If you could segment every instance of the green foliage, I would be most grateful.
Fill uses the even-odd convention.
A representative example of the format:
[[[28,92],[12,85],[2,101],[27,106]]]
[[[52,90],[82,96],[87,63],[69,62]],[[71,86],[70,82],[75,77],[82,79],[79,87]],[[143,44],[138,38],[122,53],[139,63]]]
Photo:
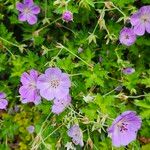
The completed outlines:
[[[143,138],[150,139],[150,69],[150,48],[150,38],[147,32],[144,36],[137,37],[136,43],[129,47],[121,45],[118,40],[120,30],[125,26],[131,26],[127,19],[134,12],[141,6],[150,4],[149,0],[136,1],[134,0],[118,0],[106,1],[80,0],[76,1],[70,0],[34,0],[35,3],[40,6],[41,11],[38,17],[38,22],[32,26],[25,22],[18,21],[18,12],[15,7],[17,1],[11,0],[0,0],[0,92],[6,93],[9,104],[6,110],[0,110],[0,150],[8,150],[12,149],[19,150],[39,149],[40,150],[65,150],[67,142],[71,142],[71,138],[68,137],[67,132],[68,128],[73,124],[78,123],[83,132],[84,148],[74,145],[77,150],[83,149],[88,150],[108,150],[112,149],[117,150],[123,150],[127,149],[132,150],[149,150],[150,145],[147,143],[143,144],[140,139]],[[51,112],[52,102],[42,99],[42,103],[38,105],[28,104],[22,104],[18,90],[20,86],[20,78],[23,72],[28,72],[31,68],[36,70],[41,74],[49,67],[58,67],[64,72],[69,74],[72,85],[70,91],[72,99],[71,106],[58,116]],[[126,147],[117,148],[112,146],[111,140],[108,136],[107,129],[118,115],[127,110],[131,110],[136,111],[138,115],[142,118],[142,126],[138,134],[138,138]],[[73,14],[73,21],[68,23],[61,20],[62,13],[66,10],[70,10]],[[131,67],[135,68],[135,72],[130,75],[123,74],[122,70],[127,67]],[[34,133],[30,134],[27,129],[32,124],[35,128]],[[91,96],[92,100],[86,101],[83,99],[87,96]],[[121,91],[114,90],[122,84],[123,88]],[[16,106],[20,109],[15,111]],[[100,56],[102,60],[99,60]]]

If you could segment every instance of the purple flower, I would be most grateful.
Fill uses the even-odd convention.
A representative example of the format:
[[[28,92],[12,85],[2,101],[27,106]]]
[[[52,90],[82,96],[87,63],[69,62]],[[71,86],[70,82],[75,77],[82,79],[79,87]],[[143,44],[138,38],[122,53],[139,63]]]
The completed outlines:
[[[61,99],[69,94],[69,89],[71,85],[70,78],[69,80],[69,75],[65,73],[62,73],[60,69],[58,68],[49,68],[44,72],[46,73],[41,75],[38,77],[37,86],[37,87],[40,91],[40,95],[44,98],[48,100],[53,100],[54,98],[57,99]]]
[[[100,55],[99,57],[99,61],[100,63],[104,60],[103,59]]]
[[[37,89],[37,85],[38,73],[36,70],[32,69],[29,74],[26,72],[23,73],[21,77],[21,81],[22,85],[19,89],[19,93],[20,93],[22,99],[22,103],[25,103],[32,102],[36,105],[40,103],[41,101],[41,96],[39,94],[39,90]]]
[[[52,107],[52,112],[56,114],[59,114],[64,111],[67,106],[69,106],[70,102],[71,104],[71,99],[70,95],[65,96],[64,98],[58,99],[54,99],[54,105]]]
[[[20,10],[19,19],[21,21],[26,21],[31,25],[35,24],[37,21],[37,17],[36,15],[40,13],[40,8],[36,5],[34,4],[33,0],[24,0],[23,3],[18,2],[16,5],[16,8],[19,12]]]
[[[76,145],[80,144],[78,145],[83,146],[84,145],[83,140],[83,135],[81,130],[78,125],[77,126],[76,124],[72,126],[68,131],[68,136],[71,137],[74,144]]]
[[[34,132],[35,128],[35,127],[31,125],[27,127],[27,131],[31,134]]]
[[[116,87],[115,90],[116,91],[120,92],[121,91],[123,90],[122,85],[120,85]]]
[[[129,68],[131,67],[123,69],[123,73],[127,75],[131,74],[135,72],[135,69],[133,68]]]
[[[130,21],[132,25],[133,27],[134,25],[134,33],[140,36],[145,34],[145,32],[146,30],[149,34],[150,32],[150,5],[148,6],[144,6],[140,8],[138,12],[137,12],[131,16]]]
[[[62,15],[62,19],[67,22],[68,22],[73,20],[73,16],[72,12],[68,11],[65,11]]]
[[[133,30],[133,29],[125,27],[121,30],[119,38],[120,42],[121,43],[127,46],[130,46],[135,43],[136,39],[136,36]]]
[[[111,126],[111,127],[108,128],[108,135],[111,137],[113,145],[117,147],[124,146],[128,145],[131,141],[135,140],[137,135],[137,131],[140,129],[141,125],[141,119],[137,116],[135,112],[131,111],[125,111],[125,112],[118,116],[115,120]]]
[[[1,92],[0,93],[0,109],[6,109],[6,108],[8,104],[8,101],[4,98],[6,98],[6,94]]]

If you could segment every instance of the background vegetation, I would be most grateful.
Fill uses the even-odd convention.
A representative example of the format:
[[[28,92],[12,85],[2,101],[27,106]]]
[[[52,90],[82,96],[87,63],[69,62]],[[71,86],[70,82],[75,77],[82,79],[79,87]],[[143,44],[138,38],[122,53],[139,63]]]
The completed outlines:
[[[150,147],[150,113],[150,94],[148,93],[150,89],[150,58],[150,38],[148,34],[137,38],[136,43],[129,47],[121,45],[118,40],[120,30],[125,26],[129,27],[131,26],[128,20],[130,16],[142,6],[150,4],[150,0],[111,0],[112,3],[98,0],[40,0],[33,1],[42,8],[38,18],[38,22],[32,26],[25,22],[18,21],[18,12],[16,9],[16,0],[0,0],[0,91],[5,92],[9,103],[7,110],[0,110],[0,150],[18,149],[22,150],[37,149],[45,150],[48,149],[67,149],[67,142],[72,142],[67,133],[68,127],[74,123],[78,122],[83,132],[84,148],[76,146],[77,149],[99,149],[106,150],[117,149],[148,150]],[[58,115],[51,113],[51,109],[52,103],[42,99],[42,103],[36,106],[32,104],[21,104],[18,88],[20,87],[20,78],[22,73],[31,69],[35,69],[42,72],[49,67],[58,67],[65,72],[69,74],[72,84],[71,91],[72,101],[72,105],[62,113]],[[135,110],[142,119],[142,126],[138,134],[137,140],[133,142],[126,147],[117,148],[113,147],[106,131],[111,124],[114,118],[126,110]],[[73,21],[68,23],[61,20],[62,13],[67,9],[73,13]],[[129,76],[122,73],[122,69],[128,67],[135,68],[135,72]],[[26,128],[31,125],[35,126],[35,130],[31,135]],[[118,92],[115,88],[122,85],[122,90]]]

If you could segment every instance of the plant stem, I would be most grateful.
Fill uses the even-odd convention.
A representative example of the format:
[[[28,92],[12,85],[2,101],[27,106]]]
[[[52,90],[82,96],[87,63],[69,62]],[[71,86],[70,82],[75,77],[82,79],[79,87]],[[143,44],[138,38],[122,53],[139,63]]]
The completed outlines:
[[[11,45],[12,45],[19,48],[19,45],[13,43],[1,37],[0,38],[0,39],[10,44]]]
[[[34,32],[40,33],[38,32],[40,32],[44,29],[53,24],[62,18],[59,18],[55,20],[45,26],[41,28]]]
[[[58,43],[60,47],[61,47],[66,50],[73,55],[83,62],[88,66],[92,68],[94,67],[89,64],[84,60],[73,52],[71,51],[60,43]]]

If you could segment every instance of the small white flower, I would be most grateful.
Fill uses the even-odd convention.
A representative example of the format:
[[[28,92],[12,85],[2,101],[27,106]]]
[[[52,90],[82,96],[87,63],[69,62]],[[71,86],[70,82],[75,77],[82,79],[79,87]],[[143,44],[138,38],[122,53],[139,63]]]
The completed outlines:
[[[68,150],[76,150],[76,149],[73,144],[72,142],[67,142],[65,146],[67,149]]]
[[[92,102],[94,100],[94,96],[92,96],[88,94],[87,96],[83,96],[83,100],[87,103]]]

